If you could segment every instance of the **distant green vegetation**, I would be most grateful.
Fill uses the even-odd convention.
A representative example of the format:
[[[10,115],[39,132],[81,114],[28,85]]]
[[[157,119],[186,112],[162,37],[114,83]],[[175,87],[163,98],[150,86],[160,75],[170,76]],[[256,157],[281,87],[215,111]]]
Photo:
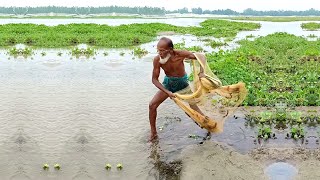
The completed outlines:
[[[130,47],[153,41],[159,32],[168,31],[173,31],[182,34],[191,34],[199,36],[230,37],[235,37],[239,31],[259,29],[261,25],[256,23],[232,22],[223,20],[206,20],[200,24],[202,27],[182,27],[171,25],[158,23],[136,24],[113,26],[94,24],[70,24],[66,25],[50,26],[31,24],[10,24],[0,25],[0,46],[5,47],[20,43],[35,47],[46,47],[50,48],[61,47],[68,47],[77,45],[83,43],[92,46],[108,48],[113,48]]]
[[[319,30],[320,28],[320,23],[316,23],[313,22],[309,23],[302,23],[301,26],[302,28],[307,30],[314,31]]]
[[[68,16],[62,15],[60,16],[57,15],[53,16],[25,16],[25,18],[30,19],[78,19],[81,17],[77,16]],[[87,20],[88,18],[93,19],[131,19],[144,18],[141,16],[134,16],[130,15],[132,16],[86,16]],[[0,19],[15,19],[18,17],[12,16],[0,16]]]
[[[88,15],[84,16],[70,15],[55,15],[51,16],[47,15],[46,16],[40,15],[28,15],[20,17],[14,16],[0,16],[0,19],[14,19],[18,18],[39,19],[77,19],[81,18],[92,19],[162,19],[166,18],[163,16],[159,16],[147,17],[139,15],[133,15],[127,14],[129,15],[98,15]],[[296,17],[278,16],[267,17],[263,16],[244,16],[220,17],[211,17],[209,16],[206,18],[211,19],[221,20],[225,19],[238,20],[257,21],[261,21],[280,22],[284,22],[303,21],[320,21],[320,16],[300,16]],[[189,17],[178,17],[181,18],[191,18]],[[192,17],[195,18],[201,18],[199,17]]]
[[[0,13],[7,14],[25,15],[26,14],[52,13],[74,14],[79,14],[83,15],[90,14],[113,13],[122,13],[135,14],[156,15],[161,15],[165,14],[165,9],[157,7],[123,7],[119,6],[89,7],[73,7],[51,6],[43,6],[41,7],[0,7]]]
[[[295,17],[277,16],[271,17],[255,16],[256,17],[248,16],[240,16],[238,17],[233,17],[227,18],[225,19],[240,20],[258,21],[262,21],[279,22],[284,22],[301,21],[320,21],[320,16],[305,16]]]
[[[151,15],[161,15],[173,13],[190,14],[189,9],[185,7],[181,9],[171,10],[167,10],[163,8],[157,7],[133,7],[113,6],[91,7],[73,7],[51,6],[44,6],[40,7],[0,7],[0,13],[7,14],[17,14],[21,15],[28,14],[51,13],[78,14],[89,14],[112,13],[121,13]],[[230,9],[206,10],[203,9],[199,7],[197,8],[191,8],[191,12],[194,14],[206,14],[225,15],[229,15],[240,16],[238,15],[247,16],[320,16],[320,11],[312,8],[308,10],[300,11],[294,11],[288,10],[284,11],[282,10],[274,11],[276,10],[264,11],[260,11],[254,10],[250,8],[246,9],[242,12],[238,12]]]

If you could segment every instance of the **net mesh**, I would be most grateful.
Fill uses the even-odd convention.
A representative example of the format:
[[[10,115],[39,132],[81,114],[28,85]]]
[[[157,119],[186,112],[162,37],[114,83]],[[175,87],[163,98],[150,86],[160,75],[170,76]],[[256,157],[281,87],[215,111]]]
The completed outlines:
[[[210,132],[218,133],[223,132],[223,128],[225,120],[240,106],[245,99],[247,94],[247,90],[244,82],[239,82],[236,84],[227,85],[223,85],[219,79],[212,71],[207,63],[205,55],[200,53],[194,53],[197,60],[191,61],[192,67],[193,80],[191,84],[192,91],[186,91],[182,90],[175,93],[176,97],[177,98],[173,98],[174,102],[192,119],[202,128],[206,129]],[[200,112],[192,108],[187,104],[191,105],[198,105]],[[200,71],[202,67],[203,71]]]

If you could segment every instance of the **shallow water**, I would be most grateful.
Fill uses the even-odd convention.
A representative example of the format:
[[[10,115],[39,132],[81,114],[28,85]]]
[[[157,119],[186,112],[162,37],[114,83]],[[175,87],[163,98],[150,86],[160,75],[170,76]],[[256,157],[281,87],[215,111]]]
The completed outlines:
[[[207,158],[206,154],[211,153],[211,145],[202,145],[202,138],[194,139],[188,137],[189,133],[204,136],[207,132],[197,127],[169,98],[159,107],[157,123],[158,127],[163,126],[163,130],[159,131],[160,141],[156,147],[147,142],[149,134],[148,103],[157,90],[151,82],[152,58],[156,54],[155,41],[140,46],[149,50],[149,54],[141,58],[133,57],[130,50],[120,49],[100,50],[96,58],[82,59],[71,58],[67,50],[38,50],[32,59],[15,58],[6,56],[4,51],[0,51],[0,121],[2,125],[0,131],[0,169],[1,179],[104,179],[171,179],[179,178],[181,174],[182,179],[191,179],[202,173],[207,172],[200,163],[193,163],[193,161],[200,162]],[[259,146],[253,143],[255,134],[253,130],[244,127],[243,113],[237,112],[238,119],[230,117],[226,122],[224,133],[213,136],[211,141],[223,142],[242,153]],[[259,31],[239,33],[236,39],[240,39],[250,34],[259,35],[266,35],[273,32],[272,27],[279,30],[277,22],[262,26]],[[171,35],[174,42],[181,42],[184,37],[187,45],[201,45],[202,42],[193,36]],[[217,149],[220,157],[229,158],[222,149]],[[291,26],[299,36],[299,23]],[[110,163],[113,167],[108,171],[104,170],[105,163]],[[44,163],[48,163],[50,167],[48,171],[41,170]],[[61,170],[57,171],[52,167],[56,163],[61,164]],[[123,163],[123,170],[116,170],[116,163]],[[222,48],[233,49],[236,45],[234,42]],[[187,171],[183,168],[199,168],[203,170],[195,171]],[[248,169],[257,166],[252,161]],[[133,22],[130,20],[115,20],[121,22]],[[230,172],[235,171],[237,166],[232,166]],[[202,179],[207,179],[212,176],[205,176],[201,175]],[[46,52],[46,56],[40,56],[42,51]],[[103,55],[104,50],[108,52],[108,56]],[[206,49],[213,52],[219,49]],[[126,52],[122,57],[119,52]],[[184,150],[192,145],[191,150]],[[186,72],[190,72],[188,64]],[[163,79],[162,72],[159,81]],[[210,172],[215,170],[213,165]],[[61,57],[56,54],[62,52]],[[193,155],[196,150],[199,154]],[[293,32],[292,29],[284,31]],[[237,158],[243,157],[237,154]]]
[[[274,163],[268,166],[265,171],[268,176],[269,176],[271,180],[289,180],[294,179],[294,176],[297,175],[298,171],[295,167],[287,163],[283,162],[276,162],[278,163]]]
[[[277,32],[284,32],[298,36],[307,36],[311,34],[313,34],[319,37],[320,35],[320,31],[307,31],[303,30],[300,26],[302,23],[315,22],[319,23],[319,21],[305,21],[285,22],[275,22],[255,21],[237,21],[240,22],[246,22],[259,23],[261,24],[261,28],[257,31],[253,31],[252,33],[248,32],[242,32],[238,33],[237,37],[243,37],[247,35],[252,34],[255,36],[264,36]]]
[[[112,26],[116,26],[124,24],[143,23],[165,23],[180,26],[199,26],[199,23],[205,20],[205,18],[178,18],[156,19],[88,19],[48,19],[31,19],[25,18],[23,19],[1,19],[0,24],[19,23],[43,24],[49,26],[55,26],[61,24],[82,23],[83,23],[106,24]]]

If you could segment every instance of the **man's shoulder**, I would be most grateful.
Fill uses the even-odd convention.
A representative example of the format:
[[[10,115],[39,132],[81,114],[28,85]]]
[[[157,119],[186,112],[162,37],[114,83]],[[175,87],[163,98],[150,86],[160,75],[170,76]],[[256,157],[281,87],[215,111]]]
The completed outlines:
[[[193,52],[186,50],[175,50],[175,51],[177,54],[182,56],[185,55],[193,54]]]
[[[185,50],[175,50],[175,53],[179,55],[182,55],[180,54],[184,55],[183,54],[191,53],[189,51]]]
[[[158,61],[159,63],[160,58],[159,54],[158,56],[157,54],[153,59],[153,61]]]
[[[156,65],[160,65],[160,61],[159,63],[160,59],[160,56],[158,55],[154,57],[153,60],[153,64]]]
[[[192,56],[193,56],[193,52],[186,50],[175,50],[176,55],[180,57],[188,59],[189,58]]]

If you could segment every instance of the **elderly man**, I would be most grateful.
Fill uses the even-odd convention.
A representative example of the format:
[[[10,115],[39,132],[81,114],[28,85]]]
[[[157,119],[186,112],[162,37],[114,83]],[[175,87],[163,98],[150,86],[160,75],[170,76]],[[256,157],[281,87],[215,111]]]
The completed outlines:
[[[171,39],[164,37],[158,42],[157,47],[158,55],[154,58],[153,63],[153,67],[152,82],[159,90],[154,96],[149,105],[149,118],[151,129],[151,135],[150,140],[153,140],[157,138],[156,121],[157,113],[157,109],[160,104],[169,97],[171,98],[175,98],[174,92],[188,91],[191,92],[191,90],[188,81],[188,77],[185,70],[184,63],[185,59],[197,60],[193,53],[185,50],[175,50]],[[162,68],[166,75],[162,84],[158,80],[160,72],[160,68]],[[190,107],[195,110],[201,114],[203,114],[200,110],[196,104],[189,104]],[[203,74],[203,70],[201,67],[200,72],[200,78]]]

